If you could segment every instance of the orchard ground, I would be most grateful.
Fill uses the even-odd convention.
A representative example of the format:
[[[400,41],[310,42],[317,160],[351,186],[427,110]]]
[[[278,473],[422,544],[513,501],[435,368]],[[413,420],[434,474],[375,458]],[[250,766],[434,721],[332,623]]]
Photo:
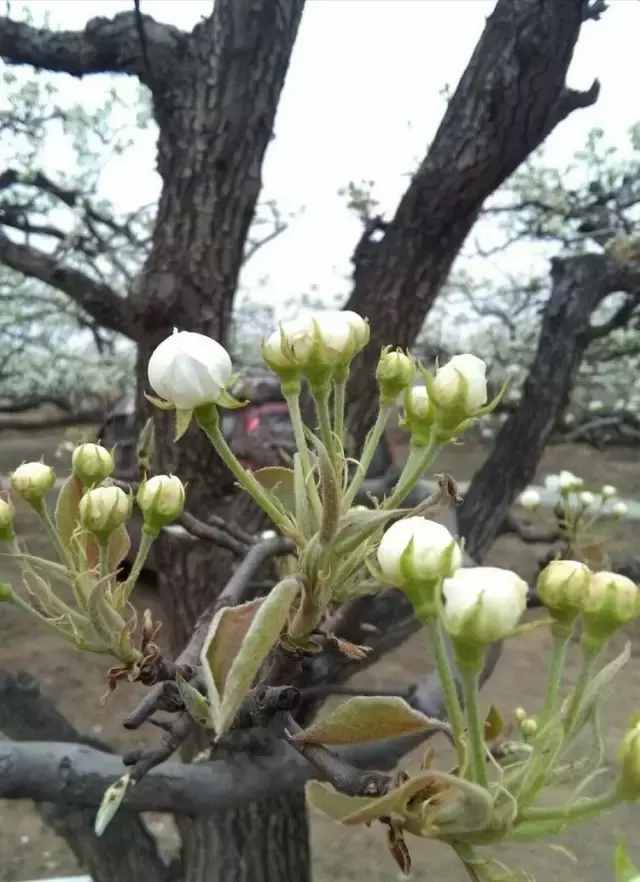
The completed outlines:
[[[143,694],[143,687],[121,686],[104,707],[100,705],[108,659],[77,653],[55,635],[9,606],[0,608],[0,671],[29,671],[79,730],[96,736],[123,750],[150,742],[155,732],[126,733],[119,722]],[[607,882],[613,880],[612,853],[619,836],[627,840],[631,854],[640,861],[640,805],[623,807],[607,817],[575,827],[573,831],[548,842],[496,850],[496,856],[515,866],[520,862],[541,882],[560,876],[566,882]],[[44,826],[32,804],[26,801],[0,801],[0,882],[11,882],[83,872],[65,843]],[[380,882],[398,879],[398,873],[387,851],[383,827],[347,829],[311,813],[314,882],[333,880]],[[495,704],[506,719],[511,719],[514,708],[521,705],[533,712],[541,706],[549,639],[547,628],[539,628],[506,646],[498,669],[483,692],[486,705]],[[640,499],[640,473],[637,450],[614,448],[601,453],[585,446],[561,445],[548,448],[536,479],[566,467],[596,486],[613,482],[627,497]],[[616,749],[633,712],[640,710],[640,626],[636,625],[614,639],[612,654],[630,638],[634,650],[631,662],[621,674],[606,706],[606,735],[608,758],[614,764]],[[420,633],[380,663],[351,681],[369,688],[388,688],[413,682],[426,673],[428,656]],[[0,474],[4,474],[24,460],[44,457],[64,475],[69,453],[59,460],[53,455],[64,434],[47,432],[5,432],[0,433]],[[408,842],[414,861],[416,880],[440,879],[444,882],[461,882],[465,873],[444,846],[411,838]],[[524,544],[513,535],[500,538],[485,562],[514,569],[531,580],[546,546]],[[473,442],[449,448],[436,465],[436,471],[446,470],[459,480],[469,479],[486,454],[486,449]],[[17,527],[33,553],[47,553],[36,519],[21,508]],[[178,841],[168,816],[150,814],[145,818],[168,854]],[[638,524],[626,524],[616,528],[613,555],[633,550]],[[157,606],[152,586],[139,586],[136,599],[140,608]],[[446,746],[433,740],[437,760],[447,767]],[[577,653],[571,654],[567,681],[573,681],[577,673]],[[421,759],[420,750],[402,764],[414,768]],[[3,579],[9,565],[2,564]]]

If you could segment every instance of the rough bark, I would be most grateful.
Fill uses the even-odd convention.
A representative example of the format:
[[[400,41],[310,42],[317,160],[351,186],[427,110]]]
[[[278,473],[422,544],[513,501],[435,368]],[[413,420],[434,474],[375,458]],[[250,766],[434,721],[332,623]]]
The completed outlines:
[[[533,478],[545,447],[558,418],[566,406],[581,360],[590,341],[600,335],[600,329],[592,327],[592,315],[604,298],[613,291],[638,291],[638,280],[630,270],[615,264],[601,253],[552,260],[550,297],[545,306],[537,350],[526,381],[518,409],[512,413],[500,431],[490,455],[474,477],[459,514],[460,531],[466,540],[466,550],[479,561],[496,538],[515,497]]]
[[[380,241],[374,241],[368,229],[353,254],[354,286],[347,307],[371,318],[372,342],[361,358],[351,387],[350,416],[355,434],[361,439],[372,421],[375,397],[371,379],[381,345],[410,345],[415,339],[465,239],[476,220],[483,202],[573,109],[595,102],[598,92],[597,82],[585,94],[566,89],[565,78],[581,25],[584,0],[499,0],[487,24],[423,162],[418,168],[391,221],[374,227],[385,232]]]
[[[304,794],[300,791],[289,794],[251,803],[240,808],[188,820],[186,825],[181,825],[184,842],[183,857],[186,870],[184,882],[209,882],[213,879],[222,882],[278,882],[284,880],[307,882],[311,880],[309,845]]]
[[[68,797],[70,783],[69,766],[60,756],[56,765],[56,774],[49,779],[54,785],[50,793],[43,796],[43,802],[34,794],[27,797],[36,799],[38,810],[46,823],[65,839],[81,864],[87,868],[95,882],[138,882],[142,879],[152,879],[158,882],[168,879],[167,869],[159,855],[154,841],[137,815],[126,809],[118,815],[103,837],[99,839],[94,832],[95,808],[84,808]],[[35,738],[59,742],[82,742],[82,736],[39,691],[37,684],[29,677],[0,674],[0,731],[16,741],[28,741]],[[27,768],[3,755],[0,748],[0,777],[7,786],[13,774],[25,785],[30,778]],[[30,764],[32,776],[38,779],[37,765]],[[42,744],[44,756],[50,756],[50,745]],[[0,787],[0,796],[11,796],[11,792]],[[0,742],[0,747],[10,748],[12,742]],[[69,744],[69,749],[91,749]],[[95,740],[87,739],[87,743],[97,744]]]

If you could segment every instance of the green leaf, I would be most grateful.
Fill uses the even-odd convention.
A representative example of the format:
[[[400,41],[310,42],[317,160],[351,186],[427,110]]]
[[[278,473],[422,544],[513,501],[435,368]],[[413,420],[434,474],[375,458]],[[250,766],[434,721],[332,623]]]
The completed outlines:
[[[125,774],[108,788],[104,794],[95,819],[94,828],[96,836],[101,837],[120,806],[126,794],[128,787],[132,783],[130,774]]]
[[[193,414],[193,409],[187,410],[176,409],[176,428],[174,438],[174,442],[176,442],[182,438],[190,426]]]
[[[208,730],[214,727],[211,717],[209,701],[178,672],[176,676],[176,682],[183,702],[188,713],[196,723]]]
[[[485,741],[490,742],[498,738],[504,729],[504,722],[502,717],[495,705],[491,705],[484,724],[484,735]]]
[[[401,697],[368,697],[360,696],[352,698],[341,704],[325,717],[314,721],[310,726],[293,736],[292,741],[304,743],[337,745],[368,742],[420,732],[435,730],[448,732],[449,728],[445,723],[428,717],[413,708]]]
[[[131,541],[126,526],[123,524],[114,531],[109,537],[108,554],[108,563],[110,572],[115,572],[126,557],[131,547]]]
[[[71,551],[71,538],[77,526],[79,505],[83,494],[83,487],[81,481],[73,475],[67,477],[58,494],[55,511],[55,521],[58,534],[62,544],[67,550]]]
[[[589,714],[600,695],[609,685],[622,668],[627,664],[631,657],[631,643],[627,642],[623,650],[620,654],[601,669],[590,681],[585,690],[584,696],[581,704],[579,716],[572,731],[576,731]]]
[[[294,471],[289,468],[276,466],[259,469],[253,472],[255,478],[263,488],[270,492],[282,505],[287,512],[295,516],[296,506]]]
[[[293,472],[294,478],[295,520],[297,525],[301,530],[305,538],[310,538],[317,530],[309,500],[309,495],[307,490],[301,458],[299,453],[295,453],[293,462],[294,466]],[[315,480],[311,474],[307,480],[311,481]]]
[[[278,640],[285,624],[292,604],[300,589],[299,579],[288,577],[278,583],[266,597],[234,607],[223,608],[213,618],[207,638],[202,649],[201,658],[214,725],[218,738],[229,729],[242,702],[249,691],[262,664]]]
[[[383,528],[389,521],[402,518],[408,514],[408,510],[396,509],[385,511],[372,509],[367,511],[351,510],[342,516],[339,522],[337,534],[334,541],[334,547],[337,554],[344,554],[349,553],[359,547],[362,543],[379,529]]]
[[[619,842],[614,853],[614,860],[615,878],[616,882],[640,882],[640,870],[637,869],[628,856],[624,842]]]

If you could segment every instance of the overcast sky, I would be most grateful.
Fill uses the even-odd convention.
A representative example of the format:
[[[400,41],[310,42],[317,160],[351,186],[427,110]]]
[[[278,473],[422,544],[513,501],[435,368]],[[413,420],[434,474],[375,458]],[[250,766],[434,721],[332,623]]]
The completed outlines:
[[[316,287],[328,295],[348,291],[349,258],[359,233],[359,224],[349,213],[337,191],[350,180],[372,179],[384,213],[391,214],[407,182],[407,175],[423,155],[444,110],[443,86],[455,87],[496,0],[308,0],[276,121],[275,136],[265,159],[263,198],[276,198],[285,212],[305,208],[287,232],[252,261],[243,282],[251,288],[260,277],[269,276],[268,297],[284,301]],[[640,118],[636,89],[640,78],[640,3],[636,0],[613,0],[601,21],[585,24],[569,75],[569,86],[585,89],[597,75],[603,87],[596,106],[573,113],[547,140],[547,162],[562,165],[583,144],[588,130],[599,125],[622,146],[629,126]],[[105,170],[103,186],[113,199],[130,208],[154,199],[158,193],[153,132],[142,133],[126,159],[126,173],[117,162]],[[11,2],[13,15],[26,5],[38,19],[48,11],[55,26],[80,29],[90,17],[131,9],[132,3],[119,0],[39,0],[21,3]],[[187,30],[210,11],[211,3],[198,0],[140,0],[143,12]],[[70,98],[94,97],[105,88],[107,77],[88,77],[80,82],[64,75],[55,75]],[[130,95],[126,78],[119,78],[119,89]]]

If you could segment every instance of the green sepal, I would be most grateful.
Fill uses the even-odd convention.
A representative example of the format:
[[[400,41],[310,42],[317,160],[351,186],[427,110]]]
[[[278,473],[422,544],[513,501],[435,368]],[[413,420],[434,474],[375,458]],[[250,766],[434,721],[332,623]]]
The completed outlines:
[[[237,399],[233,396],[225,389],[223,388],[218,395],[215,403],[227,409],[235,410],[240,409],[248,405],[249,401],[248,399],[242,400]]]
[[[174,442],[176,442],[182,438],[190,426],[193,415],[193,409],[184,410],[176,408],[176,426],[174,438]]]
[[[168,411],[175,410],[176,408],[175,404],[159,397],[149,394],[145,392],[144,397],[155,407],[163,411]]]

